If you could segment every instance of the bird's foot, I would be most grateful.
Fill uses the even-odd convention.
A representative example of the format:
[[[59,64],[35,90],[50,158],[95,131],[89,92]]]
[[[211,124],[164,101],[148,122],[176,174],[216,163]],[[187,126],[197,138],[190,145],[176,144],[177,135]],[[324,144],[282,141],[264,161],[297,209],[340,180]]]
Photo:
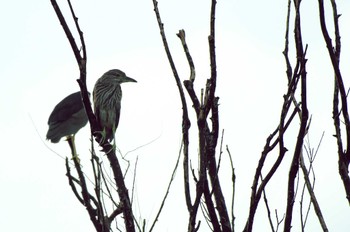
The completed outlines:
[[[100,135],[100,140],[98,142],[99,144],[103,144],[106,140],[106,133],[105,129],[102,131],[97,131],[95,132],[95,136]]]
[[[71,159],[71,160],[76,161],[79,165],[80,163],[80,159],[78,154],[74,155],[73,155]]]

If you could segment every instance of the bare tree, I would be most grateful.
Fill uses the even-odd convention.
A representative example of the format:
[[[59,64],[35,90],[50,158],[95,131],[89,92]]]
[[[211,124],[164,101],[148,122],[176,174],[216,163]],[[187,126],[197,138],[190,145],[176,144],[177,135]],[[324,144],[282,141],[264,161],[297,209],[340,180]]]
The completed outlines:
[[[252,231],[254,219],[262,194],[264,195],[264,199],[267,210],[270,211],[265,190],[268,183],[275,174],[285,156],[286,152],[292,148],[285,147],[285,133],[298,114],[300,123],[298,133],[296,137],[293,155],[290,165],[285,214],[282,220],[277,219],[277,228],[284,220],[284,231],[291,231],[294,204],[297,193],[298,180],[299,166],[302,169],[307,189],[311,197],[311,202],[318,217],[320,224],[324,231],[328,230],[309,178],[309,172],[306,168],[303,156],[304,141],[311,123],[307,103],[307,74],[306,63],[307,45],[305,46],[302,39],[301,18],[300,12],[301,6],[301,0],[293,0],[295,17],[294,22],[294,39],[296,54],[296,62],[293,69],[289,57],[289,37],[291,1],[288,1],[288,5],[285,40],[285,48],[283,52],[286,61],[288,86],[285,94],[278,126],[268,137],[255,173],[252,188],[249,214],[244,231]],[[218,121],[217,96],[213,102],[210,97],[215,95],[216,76],[215,49],[215,7],[216,1],[212,1],[209,42],[211,67],[211,76],[207,83],[206,88],[202,89],[201,98],[198,98],[193,89],[193,85],[195,78],[195,68],[185,40],[185,33],[182,29],[178,34],[181,40],[190,68],[190,78],[183,83],[190,97],[197,116],[197,123],[199,134],[199,156],[200,164],[198,178],[194,178],[196,183],[196,197],[192,205],[189,184],[189,166],[188,139],[189,122],[187,106],[183,89],[174,64],[166,38],[163,24],[160,17],[157,2],[153,1],[158,22],[163,42],[178,88],[183,110],[183,139],[185,143],[184,150],[184,176],[186,203],[189,211],[189,231],[199,230],[195,223],[199,202],[203,194],[208,220],[213,231],[230,231],[235,229],[232,222],[232,227],[227,224],[229,220],[227,209],[221,190],[217,174],[212,167],[216,167],[215,152],[217,141]],[[268,154],[277,148],[279,154],[274,163],[268,170],[266,175],[261,174]],[[206,120],[210,109],[212,114],[210,130]],[[275,231],[270,214],[267,214],[273,231]],[[341,170],[347,170],[348,162]],[[211,190],[208,183],[208,177],[211,182]],[[215,203],[211,200],[214,194]],[[300,97],[296,96],[300,91]],[[309,158],[311,166],[312,158]],[[215,134],[214,139],[210,136]],[[215,165],[210,167],[209,163]],[[230,218],[233,222],[234,217]]]
[[[262,197],[267,211],[267,219],[272,231],[278,231],[282,225],[285,232],[291,231],[295,214],[294,210],[301,181],[299,175],[303,176],[304,181],[300,196],[300,218],[301,228],[304,232],[312,205],[323,231],[329,231],[314,190],[315,178],[313,163],[322,140],[322,136],[315,153],[308,142],[309,130],[311,126],[311,118],[308,107],[307,56],[308,45],[303,42],[301,7],[302,9],[302,0],[287,0],[285,43],[283,54],[286,65],[287,86],[285,91],[278,121],[276,127],[267,138],[256,167],[251,188],[249,211],[243,231],[248,232],[252,231],[258,207]],[[194,89],[196,74],[195,63],[192,58],[186,39],[185,30],[181,30],[177,33],[183,48],[189,67],[189,78],[180,78],[170,50],[157,1],[152,0],[162,41],[178,91],[182,106],[182,153],[180,153],[159,211],[149,231],[152,231],[165,203],[181,155],[183,155],[183,175],[185,202],[188,213],[188,232],[199,231],[203,226],[201,221],[203,217],[211,231],[235,231],[234,203],[235,179],[234,165],[228,145],[223,152],[223,129],[221,137],[221,143],[218,147],[220,133],[219,106],[219,98],[216,92],[216,84],[220,79],[217,75],[216,52],[215,46],[216,40],[215,34],[216,0],[211,0],[209,23],[210,27],[208,41],[210,64],[210,73],[205,85],[198,94]],[[71,4],[69,0],[67,1],[79,36],[81,46],[80,50],[55,0],[50,0],[70,43],[78,64],[80,72],[79,84],[91,127],[91,133],[106,154],[113,171],[114,179],[113,185],[108,180],[98,157],[94,152],[93,141],[91,151],[91,161],[94,174],[94,191],[90,191],[80,164],[76,158],[74,164],[78,174],[77,178],[73,176],[67,158],[66,166],[69,183],[76,197],[86,208],[97,231],[111,231],[111,222],[122,213],[126,231],[135,231],[135,226],[140,231],[145,231],[145,222],[141,227],[134,219],[131,202],[124,180],[124,176],[113,146],[106,142],[101,142],[101,130],[92,111],[86,87],[86,68],[87,56],[84,38]],[[341,46],[336,0],[331,0],[335,33],[335,46],[333,45],[326,26],[323,0],[319,0],[320,24],[334,72],[333,117],[336,134],[335,135],[338,147],[339,173],[342,180],[348,201],[350,202],[350,177],[348,172],[350,161],[350,122],[347,104],[347,95],[339,66]],[[275,209],[275,219],[273,219],[267,188],[286,156],[287,150],[293,154],[289,162],[289,171],[287,179],[287,195],[283,202],[285,206],[283,217],[280,217]],[[233,194],[230,205],[225,198],[219,175],[221,156],[224,152],[230,159],[232,190]],[[194,112],[198,135],[193,139],[198,139],[198,154],[191,154],[189,150],[191,122],[187,99],[190,99]],[[286,133],[294,125],[298,125],[298,132],[294,136],[294,146],[286,147]],[[289,39],[293,38],[296,58],[294,64],[289,53]],[[106,202],[103,196],[107,196],[113,209],[110,213],[106,208]],[[307,195],[311,198],[306,208],[304,203]],[[192,161],[198,159],[198,167],[192,166]],[[113,192],[117,192],[119,200],[115,200]],[[278,153],[277,157],[269,155],[274,151]],[[267,160],[273,160],[272,165],[267,166]],[[77,154],[72,145],[72,155]],[[290,35],[291,27],[294,34]],[[294,18],[290,19],[293,12]],[[302,210],[306,210],[305,216]]]

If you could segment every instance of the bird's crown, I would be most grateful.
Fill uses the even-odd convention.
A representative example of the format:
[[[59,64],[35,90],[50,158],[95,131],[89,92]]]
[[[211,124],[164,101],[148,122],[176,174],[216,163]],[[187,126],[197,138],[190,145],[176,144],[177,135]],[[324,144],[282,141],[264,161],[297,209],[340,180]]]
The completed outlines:
[[[104,80],[104,81],[108,81],[113,82],[119,84],[126,82],[137,82],[137,81],[127,76],[126,75],[124,72],[118,69],[112,69],[103,74],[104,75],[100,78]]]

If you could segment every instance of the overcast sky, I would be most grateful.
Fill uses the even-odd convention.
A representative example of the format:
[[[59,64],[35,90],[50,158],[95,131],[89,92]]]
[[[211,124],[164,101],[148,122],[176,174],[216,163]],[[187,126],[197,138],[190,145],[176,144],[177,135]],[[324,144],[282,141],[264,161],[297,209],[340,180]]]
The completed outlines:
[[[76,199],[68,184],[63,157],[70,156],[69,148],[66,142],[51,144],[45,140],[48,118],[54,106],[67,95],[79,89],[76,80],[79,76],[79,71],[70,47],[49,0],[43,1],[8,1],[1,3],[0,14],[1,41],[0,46],[0,105],[1,109],[0,136],[2,147],[0,167],[0,225],[1,231],[94,231],[86,210]],[[95,82],[105,71],[114,68],[120,69],[139,82],[123,84],[123,96],[121,117],[117,135],[117,145],[133,166],[138,156],[138,164],[135,197],[135,217],[150,224],[156,213],[167,185],[180,148],[181,140],[181,105],[176,86],[162,44],[151,0],[135,1],[106,0],[102,1],[81,0],[73,2],[86,42],[88,55],[87,76],[88,87],[91,93]],[[220,99],[220,109],[221,129],[225,129],[224,144],[229,146],[232,154],[237,178],[235,210],[237,232],[241,231],[247,218],[251,184],[255,169],[267,136],[277,127],[283,95],[286,89],[285,65],[283,55],[287,0],[255,1],[218,0],[216,20],[217,29],[218,95]],[[349,208],[337,169],[337,157],[333,124],[331,119],[333,76],[329,60],[319,26],[317,1],[304,1],[302,5],[302,26],[304,43],[308,45],[308,57],[309,110],[313,117],[310,133],[310,143],[315,148],[323,132],[325,136],[314,165],[316,174],[316,194],[330,231],[345,231],[350,227]],[[159,6],[169,43],[182,81],[189,77],[189,69],[179,40],[175,34],[181,29],[185,29],[187,41],[196,66],[196,89],[200,90],[210,75],[207,39],[209,31],[209,17],[210,1],[196,0],[187,1],[183,0],[169,1],[159,0]],[[187,227],[187,212],[183,194],[182,168],[181,164],[155,231],[185,231]],[[295,140],[296,129],[289,131],[287,143],[288,157],[269,185],[270,207],[278,210],[279,216],[283,216],[285,208],[287,174]],[[350,5],[348,1],[339,1],[338,9],[341,14],[340,22],[343,45],[341,66],[347,89],[349,85],[350,29],[346,23],[350,21]],[[85,169],[89,170],[89,127],[85,126],[77,135],[77,148]],[[222,181],[226,194],[226,201],[230,202],[230,176],[226,153],[224,157]],[[255,231],[269,230],[262,203],[256,215]],[[321,231],[311,208],[310,231]],[[299,198],[295,204],[296,215],[293,221],[293,228],[299,228]],[[195,133],[192,129],[191,150],[194,158],[197,154]],[[66,1],[58,1],[68,19]],[[293,62],[295,55],[292,48],[290,56]],[[193,129],[196,124],[192,117]],[[132,170],[127,178],[132,178]],[[131,180],[126,184],[131,188]]]

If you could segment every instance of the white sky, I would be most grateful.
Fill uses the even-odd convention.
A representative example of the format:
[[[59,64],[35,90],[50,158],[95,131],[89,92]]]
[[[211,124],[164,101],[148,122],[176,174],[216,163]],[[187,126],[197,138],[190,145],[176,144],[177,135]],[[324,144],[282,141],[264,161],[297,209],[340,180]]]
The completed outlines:
[[[49,0],[43,1],[8,1],[0,6],[0,26],[2,33],[0,46],[1,80],[0,90],[2,158],[0,165],[0,183],[2,187],[0,195],[0,231],[95,231],[85,209],[76,199],[68,185],[64,163],[52,150],[64,157],[70,155],[67,143],[51,144],[44,141],[47,129],[47,119],[54,106],[65,96],[79,89],[76,81],[79,73],[73,54]],[[137,217],[151,222],[160,204],[176,160],[181,141],[181,107],[176,86],[163,49],[151,0],[143,1],[121,1],[111,0],[99,1],[86,0],[73,2],[86,40],[88,55],[88,85],[90,92],[98,77],[111,68],[120,68],[139,83],[123,85],[123,97],[121,119],[117,134],[119,147],[124,154],[157,138],[155,142],[127,154],[132,163],[139,157],[137,173]],[[237,178],[235,210],[237,232],[242,230],[247,217],[252,178],[266,138],[277,126],[283,94],[286,88],[285,66],[283,55],[287,0],[254,1],[218,0],[216,21],[217,29],[218,94],[220,102],[221,129],[225,129],[224,145],[228,144],[233,155]],[[319,26],[317,1],[304,0],[302,4],[303,42],[309,44],[308,55],[309,110],[313,117],[310,135],[311,144],[315,147],[324,130],[325,136],[315,163],[316,181],[316,194],[330,231],[346,231],[350,226],[348,216],[350,212],[337,168],[337,157],[331,113],[331,101],[333,82],[329,60]],[[185,29],[187,41],[196,66],[197,77],[196,88],[200,90],[209,74],[209,60],[207,43],[210,1],[194,0],[160,1],[159,5],[168,38],[180,76],[184,81],[189,75],[187,63],[179,40],[175,34],[181,29]],[[168,200],[155,231],[186,231],[187,213],[183,196],[182,169],[181,163]],[[292,155],[296,132],[292,130],[289,134],[287,159],[270,184],[268,190],[272,211],[276,208],[282,218],[285,206],[288,159]],[[342,69],[345,82],[349,87],[347,63],[350,53],[350,29],[345,25],[350,19],[350,5],[348,1],[339,1],[338,6],[343,44]],[[89,169],[89,128],[85,127],[77,134],[77,146],[82,160]],[[265,214],[265,209],[261,203],[256,216],[255,231],[269,230]],[[226,201],[230,203],[230,175],[227,169],[229,165],[224,157],[222,183],[226,191]],[[310,231],[321,231],[312,209],[309,225]],[[192,156],[195,157],[197,140],[193,137],[191,141]],[[296,214],[292,227],[298,232],[300,218]],[[299,213],[299,198],[295,205],[295,212]],[[62,8],[66,9],[65,1],[59,1]],[[295,56],[292,49],[289,57],[293,60]],[[194,129],[196,124],[193,117],[192,124]],[[131,188],[131,181],[126,184]]]

